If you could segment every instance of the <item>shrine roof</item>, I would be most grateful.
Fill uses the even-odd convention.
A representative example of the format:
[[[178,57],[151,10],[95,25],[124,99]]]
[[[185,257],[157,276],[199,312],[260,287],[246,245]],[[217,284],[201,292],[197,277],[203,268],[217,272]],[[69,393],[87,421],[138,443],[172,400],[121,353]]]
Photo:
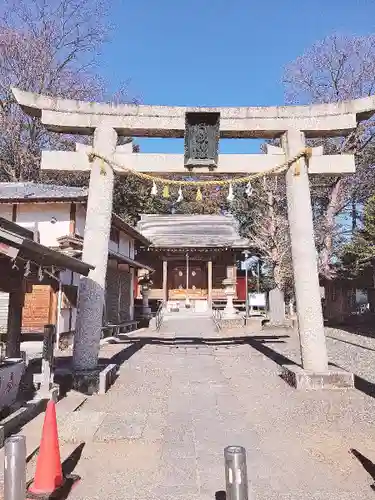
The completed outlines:
[[[63,201],[72,200],[77,201],[81,200],[83,201],[87,199],[88,193],[87,188],[58,185],[36,183],[32,182],[0,182],[0,202],[4,203],[8,201],[13,202],[52,201]]]
[[[138,231],[149,240],[153,243],[150,247],[159,248],[247,248],[249,245],[249,241],[241,237],[239,233],[238,223],[234,217],[229,215],[200,215],[172,214],[164,215],[142,214],[137,226]]]

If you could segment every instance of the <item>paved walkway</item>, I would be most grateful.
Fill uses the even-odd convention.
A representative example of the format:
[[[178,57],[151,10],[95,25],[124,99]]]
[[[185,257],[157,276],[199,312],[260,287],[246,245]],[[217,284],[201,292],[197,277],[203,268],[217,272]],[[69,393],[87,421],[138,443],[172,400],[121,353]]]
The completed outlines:
[[[106,395],[90,398],[59,430],[63,442],[62,453],[65,457],[82,441],[86,442],[75,470],[83,479],[68,497],[77,500],[89,499],[214,500],[216,492],[224,489],[223,447],[233,443],[247,447],[248,473],[255,500],[365,500],[375,495],[371,488],[375,466],[375,432],[373,423],[375,400],[359,391],[312,393],[297,392],[289,387],[278,377],[280,353],[293,357],[298,344],[295,335],[284,331],[255,333],[251,337],[229,338],[215,333],[210,318],[184,318],[175,320],[168,318],[161,335],[146,331],[128,345],[105,346],[104,355],[109,356],[119,353],[116,360],[122,362],[119,379]],[[357,457],[350,453],[351,449],[358,450]]]

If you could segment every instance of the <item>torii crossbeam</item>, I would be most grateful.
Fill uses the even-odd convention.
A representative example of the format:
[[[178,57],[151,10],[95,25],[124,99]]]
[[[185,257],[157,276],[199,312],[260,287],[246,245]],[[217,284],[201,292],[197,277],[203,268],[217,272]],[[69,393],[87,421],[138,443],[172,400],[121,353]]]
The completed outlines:
[[[87,153],[91,151],[125,168],[144,172],[167,173],[183,173],[188,169],[198,167],[200,172],[215,172],[219,174],[248,174],[272,169],[275,165],[291,159],[305,148],[305,138],[344,136],[352,132],[359,121],[367,119],[375,112],[375,96],[339,103],[303,106],[216,108],[154,106],[128,104],[120,105],[75,101],[48,97],[13,89],[16,100],[28,115],[39,117],[47,129],[55,132],[94,135],[94,142],[91,150],[81,144],[75,152],[43,151],[42,170],[91,170],[83,255],[83,260],[95,266],[88,278],[81,278],[73,359],[76,387],[91,392],[97,390],[98,376],[98,360],[111,215],[114,173],[109,165],[105,164],[105,175],[101,175],[102,163],[98,158],[90,165]],[[304,158],[299,160],[298,176],[292,166],[286,173],[287,201],[292,252],[297,312],[302,358],[302,367],[284,369],[292,384],[301,388],[353,386],[353,375],[329,368],[324,332],[313,225],[308,173],[335,175],[355,172],[354,155],[323,155],[322,148],[315,148],[309,163],[309,172]],[[132,153],[128,146],[117,146],[117,136],[142,137],[185,137],[185,155],[153,154]],[[217,155],[218,138],[281,138],[282,148],[269,147],[266,155]]]

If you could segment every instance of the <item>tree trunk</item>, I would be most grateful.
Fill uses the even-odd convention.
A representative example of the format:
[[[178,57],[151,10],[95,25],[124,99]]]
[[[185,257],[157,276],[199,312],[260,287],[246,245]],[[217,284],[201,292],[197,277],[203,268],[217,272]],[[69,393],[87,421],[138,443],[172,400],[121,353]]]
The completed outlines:
[[[323,240],[323,247],[320,253],[320,273],[328,279],[332,278],[331,259],[333,252],[334,237],[335,219],[337,212],[337,206],[341,184],[341,180],[338,180],[335,185],[334,185],[330,194],[330,200],[326,212],[324,226],[325,234]]]
[[[273,259],[274,264],[273,273],[275,284],[278,289],[283,290],[284,288],[284,283],[282,269],[280,264],[275,256],[274,261]],[[276,251],[274,249],[273,253]]]
[[[351,207],[352,225],[352,233],[354,233],[357,227],[357,208],[355,196],[353,195],[351,203]]]

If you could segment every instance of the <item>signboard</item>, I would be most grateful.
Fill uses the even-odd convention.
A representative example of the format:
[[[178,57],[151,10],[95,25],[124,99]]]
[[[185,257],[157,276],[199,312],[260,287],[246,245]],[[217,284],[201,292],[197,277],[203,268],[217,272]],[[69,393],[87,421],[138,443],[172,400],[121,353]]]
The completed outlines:
[[[7,407],[11,406],[16,400],[22,375],[25,369],[25,365],[23,361],[20,360],[15,362],[11,362],[0,367],[0,411]]]
[[[241,262],[241,269],[244,270],[248,269],[249,270],[257,264],[259,260],[259,258],[255,256],[253,256]]]
[[[0,253],[12,258],[16,258],[18,254],[19,250],[18,248],[15,248],[8,245],[0,242]]]
[[[250,293],[249,296],[249,303],[250,307],[266,307],[266,294],[264,293]]]

